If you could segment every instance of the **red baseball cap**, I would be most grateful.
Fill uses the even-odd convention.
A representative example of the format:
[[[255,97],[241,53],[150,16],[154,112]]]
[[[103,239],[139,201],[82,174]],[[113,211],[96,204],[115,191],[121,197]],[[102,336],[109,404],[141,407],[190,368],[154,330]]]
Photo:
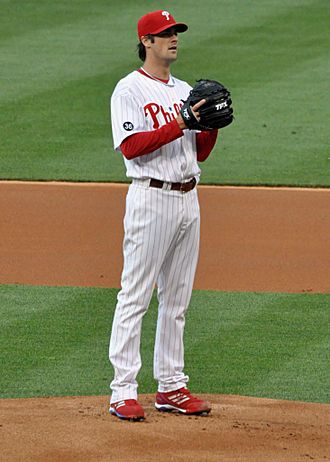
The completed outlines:
[[[162,10],[158,10],[153,12],[148,13],[140,18],[137,25],[138,34],[139,40],[143,36],[150,34],[155,35],[171,27],[175,26],[178,32],[185,32],[189,27],[185,24],[176,22],[174,18],[168,11]]]

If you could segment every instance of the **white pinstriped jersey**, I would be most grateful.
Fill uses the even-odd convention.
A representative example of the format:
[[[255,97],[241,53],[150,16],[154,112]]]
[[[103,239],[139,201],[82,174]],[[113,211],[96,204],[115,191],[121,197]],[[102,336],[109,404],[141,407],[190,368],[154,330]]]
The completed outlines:
[[[120,151],[120,145],[124,139],[135,133],[154,130],[176,118],[182,104],[181,99],[185,100],[191,88],[187,83],[171,76],[167,84],[155,79],[151,79],[137,71],[133,71],[124,78],[119,81],[111,97],[111,110],[112,132],[115,150]],[[177,139],[148,154],[129,160],[124,157],[126,168],[126,173],[128,177],[139,179],[155,178],[167,182],[181,182],[200,175],[200,169],[197,162],[196,143],[196,131],[184,130],[184,135]]]

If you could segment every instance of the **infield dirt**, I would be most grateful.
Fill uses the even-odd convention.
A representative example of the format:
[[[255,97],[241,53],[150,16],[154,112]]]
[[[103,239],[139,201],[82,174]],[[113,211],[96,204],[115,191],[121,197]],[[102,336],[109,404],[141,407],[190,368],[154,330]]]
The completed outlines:
[[[198,186],[201,208],[201,248],[194,288],[230,291],[309,292],[330,293],[330,189],[266,188],[222,187]],[[1,237],[0,248],[0,283],[110,287],[119,287],[122,261],[123,220],[127,185],[116,184],[15,182],[0,182]]]
[[[153,406],[153,395],[140,396],[148,417],[145,421],[136,423],[122,421],[108,414],[108,397],[80,397],[4,400],[0,403],[1,460],[8,462],[20,461],[29,462],[93,462],[100,461],[137,462],[159,462],[180,461],[217,462],[222,461],[267,462],[330,461],[330,405],[325,405],[230,396],[204,395],[213,405],[212,413],[206,417],[201,417],[159,413]]]

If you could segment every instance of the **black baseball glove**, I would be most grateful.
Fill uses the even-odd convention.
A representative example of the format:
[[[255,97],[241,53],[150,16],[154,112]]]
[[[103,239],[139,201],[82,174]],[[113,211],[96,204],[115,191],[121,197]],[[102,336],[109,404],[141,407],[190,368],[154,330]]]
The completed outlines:
[[[217,128],[222,128],[230,124],[233,120],[233,110],[231,106],[232,102],[229,91],[220,83],[214,80],[200,79],[190,92],[188,98],[184,103],[180,111],[187,128],[197,130],[205,131]],[[201,119],[198,122],[191,108],[202,99],[206,99],[206,101],[198,110]]]

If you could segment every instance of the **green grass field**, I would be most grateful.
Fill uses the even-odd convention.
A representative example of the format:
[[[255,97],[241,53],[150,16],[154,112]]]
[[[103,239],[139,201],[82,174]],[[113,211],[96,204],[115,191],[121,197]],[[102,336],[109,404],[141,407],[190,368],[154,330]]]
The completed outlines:
[[[194,291],[188,315],[185,335],[186,371],[190,377],[191,389],[196,392],[239,394],[330,403],[330,366],[328,329],[330,318],[329,309],[330,295],[292,294],[225,293],[210,291]],[[116,300],[117,290],[113,289],[12,286],[0,286],[1,306],[1,327],[0,348],[1,354],[0,397],[17,397],[108,394],[112,370],[108,361],[107,352],[112,318]],[[143,367],[139,376],[140,393],[153,393],[157,388],[152,376],[152,359],[157,307],[155,296],[143,323],[142,348]]]
[[[203,166],[202,182],[218,184],[250,184],[330,186],[330,167],[328,127],[329,107],[326,95],[329,71],[328,48],[329,1],[325,0],[253,0],[249,2],[206,0],[201,8],[200,2],[183,0],[174,4],[169,0],[163,0],[162,7],[170,10],[178,20],[187,21],[191,30],[181,35],[179,61],[173,66],[173,74],[192,83],[200,77],[216,78],[231,88],[236,118],[235,123],[224,129],[211,158]],[[121,157],[113,151],[109,119],[109,98],[118,79],[140,65],[135,52],[137,19],[146,12],[160,7],[157,1],[125,1],[125,9],[122,2],[115,0],[108,2],[103,0],[37,1],[2,0],[0,23],[0,65],[1,69],[0,118],[2,133],[0,140],[0,179],[52,179],[84,181],[127,181]]]

